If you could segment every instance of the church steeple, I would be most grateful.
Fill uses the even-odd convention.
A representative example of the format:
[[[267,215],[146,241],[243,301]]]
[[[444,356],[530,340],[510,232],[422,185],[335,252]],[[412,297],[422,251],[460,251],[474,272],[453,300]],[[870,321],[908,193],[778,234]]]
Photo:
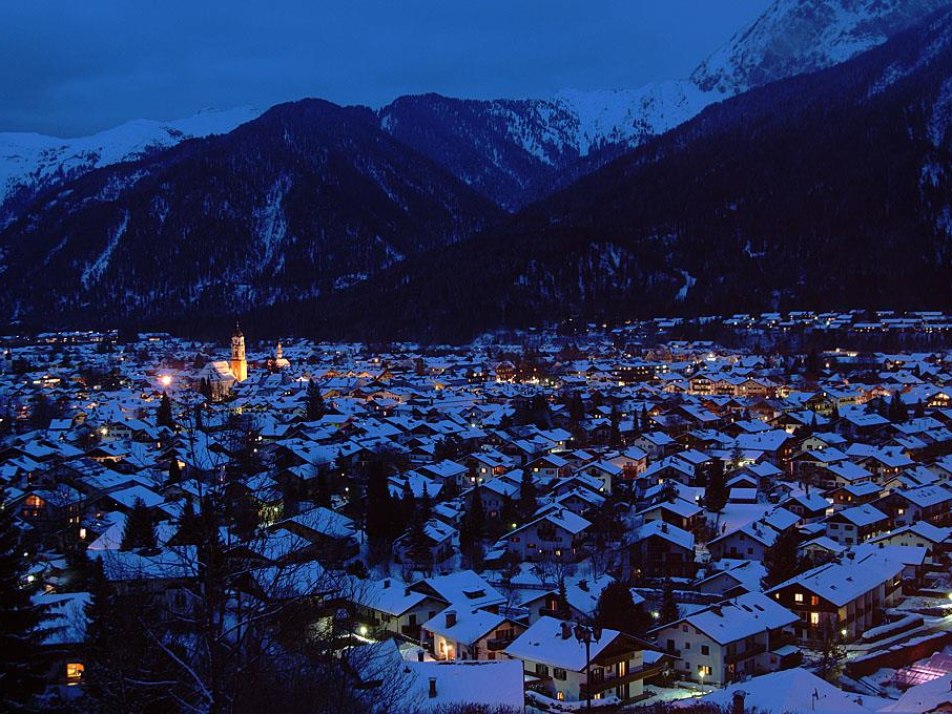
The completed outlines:
[[[231,340],[231,354],[230,365],[232,373],[236,380],[241,382],[247,379],[247,362],[246,358],[244,336],[236,320],[236,327]]]

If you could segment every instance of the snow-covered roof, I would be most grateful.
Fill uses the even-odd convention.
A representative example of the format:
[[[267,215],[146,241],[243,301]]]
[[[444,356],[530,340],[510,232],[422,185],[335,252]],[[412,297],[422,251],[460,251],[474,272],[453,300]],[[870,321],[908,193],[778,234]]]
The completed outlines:
[[[674,708],[686,706],[688,702],[693,706],[700,702],[720,707],[731,707],[735,692],[743,692],[745,710],[755,710],[764,714],[871,714],[883,706],[885,700],[843,691],[814,674],[802,668],[793,668],[763,675],[732,684],[706,695],[700,699],[691,699],[673,703]]]
[[[539,662],[576,672],[584,672],[586,665],[586,646],[577,639],[572,631],[568,631],[568,637],[563,637],[563,621],[551,617],[543,616],[507,647],[505,651],[509,656],[526,661]],[[621,633],[615,630],[603,629],[600,641],[591,643],[591,658],[594,659],[614,641]],[[573,623],[568,623],[570,629]]]
[[[774,601],[760,592],[748,592],[730,600],[695,612],[665,627],[674,627],[683,622],[687,622],[719,644],[723,645],[747,638],[768,629],[772,630],[782,628],[799,621],[799,616]]]

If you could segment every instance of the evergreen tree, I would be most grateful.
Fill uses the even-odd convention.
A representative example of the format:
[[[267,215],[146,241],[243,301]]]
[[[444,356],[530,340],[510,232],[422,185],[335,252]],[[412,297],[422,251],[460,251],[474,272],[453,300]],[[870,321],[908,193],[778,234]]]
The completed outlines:
[[[651,431],[650,417],[646,406],[644,404],[641,409],[640,420],[640,429],[642,433],[647,433]]]
[[[136,498],[126,520],[120,548],[124,551],[143,549],[155,549],[157,545],[156,535],[151,512],[141,498]]]
[[[174,423],[173,419],[171,402],[166,392],[163,391],[157,413],[157,422],[158,426],[166,427],[170,429],[174,429]]]
[[[482,541],[486,533],[486,521],[484,508],[481,496],[481,487],[478,483],[471,491],[469,506],[460,524],[460,549],[474,567],[479,567],[481,563],[482,549]]]
[[[210,380],[206,377],[200,381],[199,391],[201,395],[205,397],[208,401],[212,401],[212,390]]]
[[[523,468],[520,486],[519,511],[521,519],[524,521],[528,520],[535,512],[538,508],[536,488],[531,471],[527,468]]]
[[[568,406],[569,408],[569,416],[570,422],[573,427],[577,427],[585,418],[585,408],[584,403],[579,392],[575,391],[570,398]]]
[[[837,623],[827,619],[821,627],[819,648],[820,654],[819,675],[831,681],[835,680],[839,673],[840,664],[845,658],[847,653],[842,644],[842,640]]]
[[[719,458],[715,458],[710,465],[708,472],[708,479],[705,491],[705,503],[706,507],[709,511],[717,513],[722,511],[726,505],[729,496],[724,469],[724,462]]]
[[[762,583],[765,589],[778,584],[796,575],[800,570],[800,559],[798,554],[799,538],[796,529],[788,529],[780,534],[772,545],[767,549],[764,559],[764,565],[767,571]]]
[[[395,539],[403,529],[399,527],[400,516],[389,487],[389,474],[385,461],[378,455],[371,459],[367,466],[368,483],[366,493],[366,532],[371,547],[379,557],[388,553]]]
[[[432,513],[432,500],[429,493],[427,484],[424,483],[421,497],[416,509],[424,523],[430,520]]]
[[[563,620],[570,620],[573,618],[571,607],[568,601],[566,584],[564,577],[559,577],[558,591],[554,616],[558,619]]]
[[[316,505],[330,508],[332,503],[332,495],[328,475],[322,472],[318,476],[315,497],[315,501]]]
[[[315,421],[320,419],[324,416],[326,409],[322,393],[319,388],[312,379],[309,379],[307,384],[305,404],[307,421]]]
[[[894,423],[898,423],[906,421],[908,418],[908,411],[900,396],[898,389],[894,394],[889,406],[888,419]]]
[[[651,623],[642,605],[634,603],[630,589],[624,584],[617,582],[611,582],[600,594],[596,611],[596,623],[601,627],[615,629],[633,635],[639,636],[649,628]]]
[[[925,417],[925,406],[921,398],[917,401],[914,412],[914,418],[919,419]]]
[[[33,429],[46,429],[50,426],[50,422],[53,417],[53,409],[47,397],[43,392],[39,392],[32,400],[32,406],[30,416],[30,424]]]
[[[622,441],[620,431],[620,413],[617,404],[616,404],[611,407],[610,420],[609,445],[613,448],[617,448],[622,445]]]
[[[675,598],[674,592],[673,581],[667,576],[664,581],[662,596],[662,601],[659,613],[660,624],[667,624],[675,621],[680,618],[680,609]]]
[[[31,711],[36,697],[44,689],[44,675],[48,665],[42,653],[42,642],[51,630],[43,624],[49,613],[49,607],[35,604],[31,599],[36,589],[26,584],[26,572],[30,562],[23,556],[23,540],[21,531],[14,521],[14,511],[7,503],[5,508],[0,508],[0,711]],[[5,503],[5,494],[0,488],[0,504]]]
[[[182,478],[182,471],[177,457],[173,457],[169,462],[168,473],[168,477],[167,482],[170,484],[175,484],[181,482]]]

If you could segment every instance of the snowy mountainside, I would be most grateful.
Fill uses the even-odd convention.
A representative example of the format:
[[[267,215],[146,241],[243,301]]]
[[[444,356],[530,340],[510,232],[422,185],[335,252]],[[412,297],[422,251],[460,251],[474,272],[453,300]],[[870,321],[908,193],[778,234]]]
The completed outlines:
[[[79,176],[93,169],[140,158],[149,152],[174,146],[184,140],[226,133],[259,115],[261,111],[248,107],[240,107],[224,110],[206,109],[193,116],[166,122],[147,120],[134,120],[90,136],[64,139],[35,133],[15,132],[0,133],[0,227],[8,225],[19,208],[24,206],[42,190]]]
[[[690,79],[701,91],[712,91],[724,95],[733,95],[764,84],[797,74],[818,70],[847,60],[886,41],[890,37],[920,21],[932,12],[949,5],[949,0],[777,0],[756,20],[738,33],[697,68]]]
[[[848,61],[824,70],[778,81],[714,104],[695,118],[531,206],[493,230],[438,252],[416,256],[348,291],[299,307],[296,314],[311,313],[313,328],[359,338],[459,340],[502,326],[527,326],[574,316],[599,321],[669,314],[723,314],[794,309],[835,310],[886,303],[902,309],[947,309],[952,302],[952,121],[952,8]],[[273,325],[284,318],[279,311],[260,311],[261,324]]]

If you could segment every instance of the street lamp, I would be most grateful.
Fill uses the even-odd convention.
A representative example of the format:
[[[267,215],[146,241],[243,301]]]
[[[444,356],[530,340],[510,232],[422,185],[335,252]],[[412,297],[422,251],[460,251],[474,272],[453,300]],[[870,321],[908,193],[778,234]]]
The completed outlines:
[[[597,643],[600,639],[602,632],[602,628],[597,626],[591,627],[578,623],[574,629],[574,633],[577,640],[581,643],[585,645],[586,657],[586,687],[587,711],[591,711],[592,694],[590,676],[591,676],[590,669],[591,660],[590,653],[590,648],[593,641]]]

